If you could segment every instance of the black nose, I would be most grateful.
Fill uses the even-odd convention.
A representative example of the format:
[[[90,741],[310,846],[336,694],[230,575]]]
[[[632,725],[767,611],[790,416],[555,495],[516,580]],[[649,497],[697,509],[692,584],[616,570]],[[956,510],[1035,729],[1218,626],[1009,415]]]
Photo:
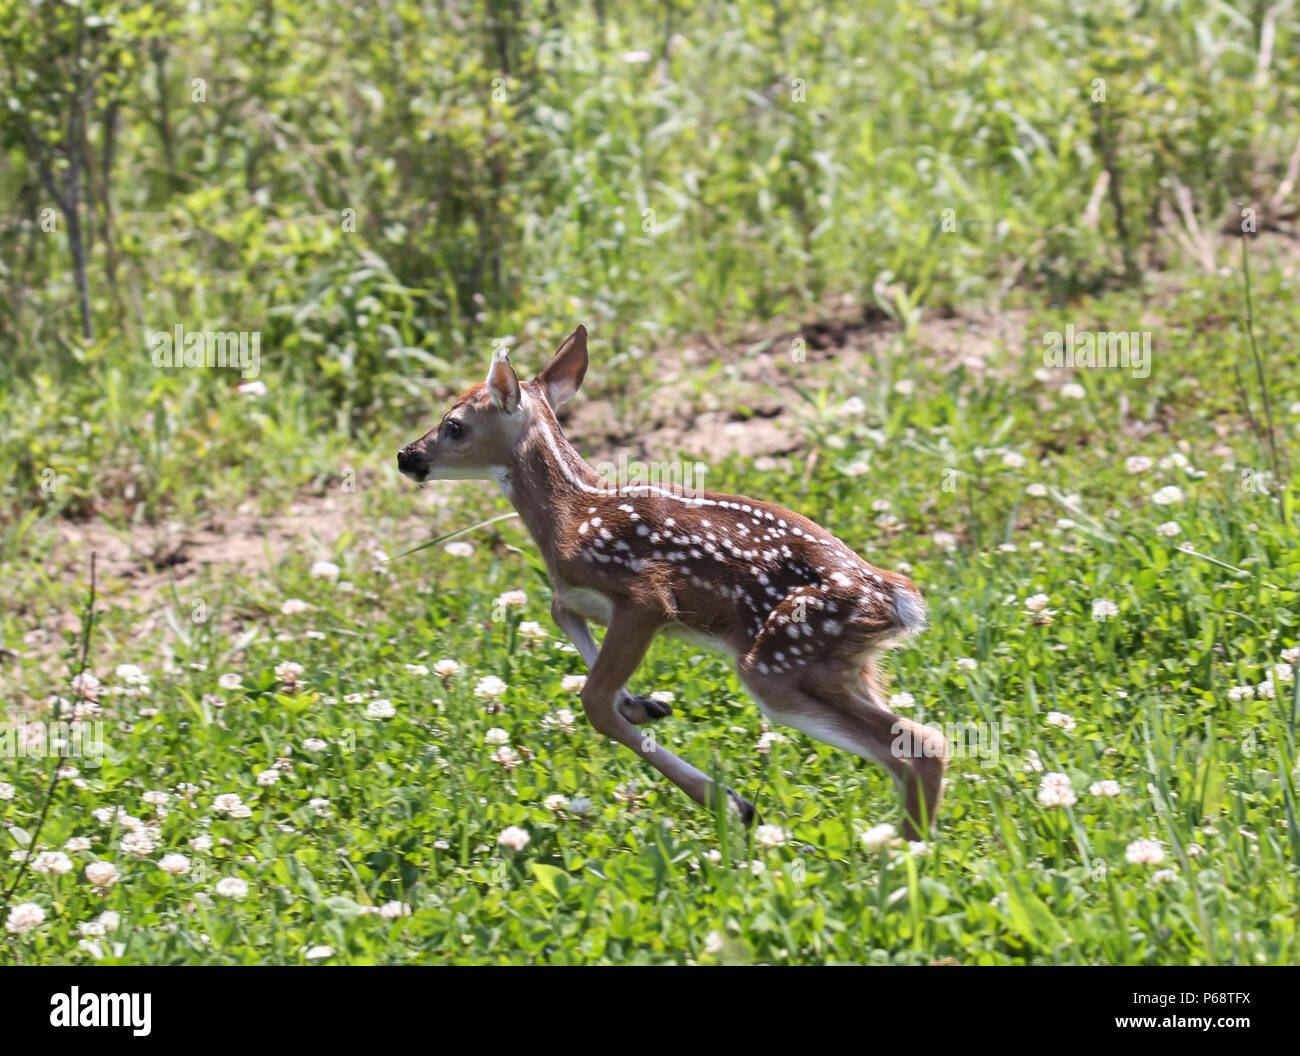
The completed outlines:
[[[397,456],[397,463],[399,470],[405,470],[413,467],[415,460],[414,444],[410,444],[400,449]]]

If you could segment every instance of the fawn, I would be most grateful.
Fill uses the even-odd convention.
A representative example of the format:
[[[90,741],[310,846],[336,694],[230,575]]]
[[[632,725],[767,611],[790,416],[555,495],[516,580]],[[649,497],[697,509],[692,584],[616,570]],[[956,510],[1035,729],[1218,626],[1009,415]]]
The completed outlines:
[[[714,806],[712,780],[635,729],[671,714],[671,707],[625,689],[655,635],[662,632],[703,642],[733,656],[741,680],[770,720],[883,765],[901,788],[904,802],[903,836],[919,840],[936,819],[949,750],[941,733],[895,714],[884,703],[873,658],[887,643],[925,627],[926,608],[914,586],[904,576],[875,568],[814,522],[770,503],[658,484],[616,486],[597,474],[565,439],[554,412],[578,392],[588,367],[587,330],[579,325],[535,380],[520,383],[503,349],[495,353],[485,380],[462,393],[434,429],[398,452],[399,472],[418,482],[436,479],[494,479],[516,510],[544,556],[555,590],[551,611],[554,621],[573,642],[589,670],[581,701],[593,728],[630,748],[701,805]],[[727,793],[747,826],[756,819],[753,805],[728,788]],[[608,627],[599,647],[588,628],[588,619]]]

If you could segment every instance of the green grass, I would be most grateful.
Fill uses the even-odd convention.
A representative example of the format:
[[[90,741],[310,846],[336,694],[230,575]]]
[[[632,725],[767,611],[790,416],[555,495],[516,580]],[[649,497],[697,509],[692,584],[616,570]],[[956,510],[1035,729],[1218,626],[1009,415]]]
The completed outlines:
[[[36,846],[31,845],[55,761],[0,751],[0,892],[16,881],[21,853],[72,848],[67,874],[25,872],[11,901],[41,907],[41,926],[0,937],[0,962],[297,963],[323,945],[328,963],[856,963],[1295,964],[1299,959],[1298,683],[1280,666],[1300,642],[1300,544],[1290,459],[1300,432],[1300,292],[1289,237],[1251,241],[1254,321],[1280,457],[1248,423],[1265,412],[1246,329],[1238,243],[1217,238],[1213,272],[1177,249],[1164,215],[1185,185],[1206,232],[1273,194],[1291,156],[1299,95],[1295,15],[1281,16],[1268,77],[1256,77],[1261,16],[1202,2],[1067,9],[1058,4],[702,5],[677,13],[612,3],[551,21],[540,3],[498,37],[487,20],[396,2],[388,34],[369,7],[224,3],[163,33],[174,154],[168,162],[157,131],[158,83],[147,64],[126,80],[116,160],[114,278],[102,236],[90,248],[94,339],[81,340],[65,244],[34,230],[33,161],[6,125],[0,178],[0,341],[0,500],[2,720],[48,720],[51,693],[71,700],[89,549],[64,537],[75,529],[132,541],[147,559],[104,563],[88,668],[100,679],[105,759],[59,781]],[[480,378],[494,338],[509,335],[515,365],[534,369],[577,321],[593,330],[587,390],[628,432],[644,427],[652,398],[670,395],[689,439],[652,457],[705,461],[710,488],[772,499],[814,518],[882,568],[907,568],[931,605],[931,628],[889,657],[890,692],[975,750],[954,760],[938,830],[922,849],[861,839],[900,813],[884,771],[785,729],[773,740],[724,660],[658,641],[631,685],[676,698],[654,737],[758,804],[771,846],[702,809],[588,724],[566,679],[584,669],[549,618],[550,586],[518,521],[473,530],[469,557],[434,547],[388,562],[380,559],[507,510],[491,484],[413,485],[396,475],[392,453],[434,423],[448,394]],[[265,396],[236,394],[232,373],[153,369],[141,333],[175,325],[263,332]],[[797,450],[779,458],[720,457],[689,442],[697,411],[779,399]],[[1042,335],[1066,328],[1152,332],[1152,372],[1044,370]],[[877,335],[869,350],[801,361],[753,342],[834,315]],[[1016,325],[979,363],[956,362],[929,324],[953,308]],[[290,538],[202,568],[217,529],[253,536],[296,503],[307,509]],[[1097,227],[1082,223],[1107,147],[1123,185],[1128,246],[1106,197]],[[1066,774],[1076,801],[1062,808],[1039,801],[1045,774]],[[728,349],[684,368],[671,352],[704,336]],[[489,675],[507,684],[500,712],[474,692]],[[508,53],[507,100],[491,99],[499,45]],[[84,870],[111,861],[120,879],[98,892]],[[1137,840],[1156,841],[1162,862],[1129,862]],[[303,686],[285,693],[275,669],[300,663]],[[121,922],[102,936],[78,930],[108,910]],[[208,103],[186,103],[193,76],[208,78]],[[206,539],[167,568],[176,537]],[[126,685],[120,664],[138,665],[149,688]],[[520,851],[497,842],[513,826],[529,835]],[[178,876],[159,867],[167,853],[190,860]],[[235,793],[248,817],[213,808]],[[1050,623],[1025,611],[1044,594]],[[580,436],[593,463],[610,452]]]
[[[52,920],[9,950],[23,960],[80,961],[75,925],[111,908],[124,919],[104,957],[146,962],[298,962],[307,946],[330,945],[334,961],[825,962],[1294,963],[1296,942],[1296,683],[1278,680],[1276,695],[1233,700],[1230,688],[1261,683],[1296,639],[1300,557],[1289,490],[1285,522],[1273,497],[1241,487],[1259,452],[1238,435],[1228,462],[1216,418],[1232,413],[1226,358],[1247,355],[1237,335],[1185,342],[1230,295],[1231,279],[1195,284],[1164,307],[1151,379],[1094,373],[1085,399],[1066,399],[1033,375],[1033,359],[984,380],[941,375],[900,343],[878,379],[834,391],[865,405],[844,415],[807,411],[808,443],[822,455],[810,476],[801,458],[761,472],[737,459],[712,467],[715,486],[763,493],[809,513],[886,568],[906,561],[931,602],[933,628],[892,657],[893,691],[911,693],[925,721],[971,728],[972,755],[955,761],[939,830],[925,850],[865,848],[860,833],[898,815],[884,772],[790,731],[760,754],[760,717],[722,660],[658,642],[633,685],[675,694],[677,714],[654,729],[672,750],[721,772],[787,835],[785,846],[764,847],[694,806],[623,749],[592,732],[563,676],[583,671],[552,625],[537,557],[515,521],[480,531],[469,558],[430,549],[377,568],[363,543],[345,539],[334,556],[352,590],[311,574],[307,555],[274,566],[271,577],[235,576],[201,625],[187,625],[185,604],[163,650],[106,646],[131,634],[132,615],[105,611],[91,666],[109,684],[115,663],[140,662],[153,682],[147,698],[106,697],[108,758],[76,789],[65,781],[41,843],[55,849],[75,835],[93,841],[66,877],[28,877],[21,896],[48,907]],[[147,819],[142,793],[197,785],[192,801],[171,801],[154,851],[140,861],[119,850],[122,828],[93,821],[90,810],[109,805]],[[1119,393],[1174,409],[1192,386],[1201,415],[1181,417],[1177,431],[1141,437],[1116,411]],[[490,485],[442,484],[457,500],[428,524],[432,535],[498,509]],[[417,498],[392,480],[354,495],[355,523],[372,524]],[[16,844],[41,799],[36,764],[15,772],[16,796],[2,805]],[[1068,775],[1078,800],[1068,809],[1041,805],[1039,768]],[[94,895],[81,872],[92,859],[114,861],[124,877],[107,895]],[[501,728],[523,761],[510,773],[491,759],[487,730]],[[503,713],[489,714],[473,687],[489,674],[507,683]],[[1081,314],[1114,326],[1136,303],[1119,294]],[[1157,840],[1166,858],[1158,866],[1127,863],[1126,848],[1137,839]],[[278,693],[273,668],[284,659],[304,665],[304,689]],[[253,808],[243,821],[212,812],[215,796],[235,792]],[[591,801],[585,813],[559,816],[543,805],[551,794]],[[405,667],[449,658],[462,670],[445,682]],[[165,851],[191,857],[190,875],[170,877],[155,864]],[[1285,408],[1300,398],[1290,372],[1275,378],[1274,400]],[[246,879],[249,897],[235,902],[214,893],[222,877]],[[506,853],[496,839],[510,825],[530,834],[522,852]],[[1048,594],[1051,625],[1032,624],[1023,603]],[[917,387],[909,400],[883,395],[905,368]],[[515,588],[528,594],[522,609],[494,610],[494,598]],[[361,908],[406,902],[412,915],[389,920]],[[268,788],[255,780],[281,757],[293,768]],[[518,632],[521,619],[541,622],[551,637],[532,643]],[[391,720],[367,718],[370,697],[394,704]],[[1095,622],[1093,599],[1113,600],[1119,615]],[[561,707],[575,713],[572,733],[547,724]],[[1185,500],[1162,507],[1151,496],[1173,484]],[[1275,271],[1261,281],[1272,305],[1283,300]],[[308,600],[311,612],[281,615],[285,598]],[[1131,474],[1124,460],[1142,454],[1157,463]],[[1103,779],[1119,783],[1115,798],[1088,791]],[[239,673],[240,689],[219,690],[218,675]],[[218,842],[197,853],[189,842],[205,832]],[[1049,724],[1050,711],[1071,716],[1071,730]],[[1155,530],[1170,519],[1182,529],[1174,539]],[[867,459],[869,475],[843,472]],[[328,798],[328,817],[307,805]]]

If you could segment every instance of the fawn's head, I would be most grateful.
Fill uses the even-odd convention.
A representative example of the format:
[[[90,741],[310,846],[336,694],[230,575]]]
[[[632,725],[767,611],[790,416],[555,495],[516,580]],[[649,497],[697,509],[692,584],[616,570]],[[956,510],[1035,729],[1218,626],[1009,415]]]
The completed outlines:
[[[519,445],[534,428],[554,428],[553,411],[579,391],[588,365],[586,329],[580,325],[562,344],[547,367],[534,380],[520,383],[503,348],[494,354],[486,379],[461,393],[436,427],[398,452],[398,471],[418,482],[441,479],[491,479],[513,462]]]

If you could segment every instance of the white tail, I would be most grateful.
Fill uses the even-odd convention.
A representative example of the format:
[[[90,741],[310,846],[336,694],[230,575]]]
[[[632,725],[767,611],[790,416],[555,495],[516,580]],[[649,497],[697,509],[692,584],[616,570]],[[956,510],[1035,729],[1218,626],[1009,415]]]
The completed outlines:
[[[635,726],[664,718],[672,709],[624,688],[658,632],[701,639],[734,657],[741,679],[770,719],[882,764],[903,788],[905,837],[917,840],[936,820],[948,752],[942,734],[890,712],[879,689],[873,658],[887,641],[922,629],[927,621],[924,602],[906,577],[873,567],[817,524],[771,503],[668,485],[607,483],[564,438],[553,411],[579,390],[588,365],[586,330],[579,325],[536,380],[520,383],[503,352],[494,356],[486,380],[463,392],[436,428],[398,453],[398,469],[416,481],[455,478],[495,479],[519,513],[544,556],[555,588],[552,617],[574,643],[590,671],[581,699],[593,727],[630,748],[701,804],[713,805],[713,784],[704,774],[637,732]],[[753,805],[727,790],[748,824],[756,817]],[[588,629],[588,619],[609,627],[599,648]]]

